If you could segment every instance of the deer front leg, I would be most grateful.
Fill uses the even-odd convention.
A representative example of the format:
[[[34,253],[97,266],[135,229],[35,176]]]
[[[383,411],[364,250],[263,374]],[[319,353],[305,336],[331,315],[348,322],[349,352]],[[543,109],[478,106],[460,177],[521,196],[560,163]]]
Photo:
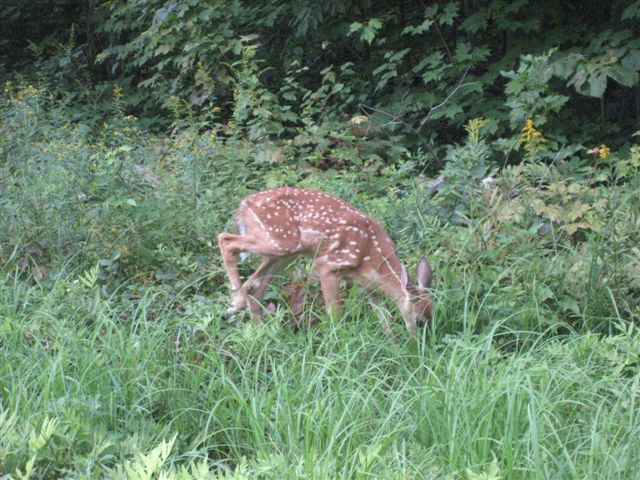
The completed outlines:
[[[319,258],[316,262],[316,271],[320,280],[321,288],[325,303],[327,314],[330,315],[334,314],[338,316],[342,316],[342,309],[339,297],[340,277],[337,270]]]
[[[259,323],[263,310],[261,302],[264,296],[267,287],[271,280],[289,263],[289,259],[283,258],[265,257],[259,267],[245,283],[242,287],[243,295],[247,302],[251,318],[255,323]]]
[[[375,312],[382,325],[384,331],[388,336],[392,336],[392,325],[390,316],[388,312],[385,308],[383,300],[375,293],[371,292],[368,296],[368,300],[372,308]]]

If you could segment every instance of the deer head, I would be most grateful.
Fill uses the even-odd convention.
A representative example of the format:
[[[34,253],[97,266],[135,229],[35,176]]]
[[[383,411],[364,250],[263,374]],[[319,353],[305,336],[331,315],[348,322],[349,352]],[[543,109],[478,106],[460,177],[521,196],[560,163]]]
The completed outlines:
[[[257,321],[262,313],[261,301],[268,283],[295,255],[304,254],[313,256],[328,312],[340,314],[339,286],[341,278],[356,281],[372,291],[381,291],[397,303],[409,334],[416,334],[416,324],[430,322],[432,305],[428,290],[432,281],[431,267],[423,256],[417,267],[417,286],[413,285],[407,271],[398,258],[395,245],[380,223],[339,198],[320,191],[292,188],[280,188],[251,194],[241,202],[236,215],[237,234],[223,232],[217,238],[233,293],[232,304],[227,313],[232,314],[248,306],[251,318]],[[241,284],[237,266],[237,256],[244,253],[253,253],[262,257],[262,264],[245,283]],[[386,330],[388,326],[388,318],[383,318]]]
[[[407,318],[410,324],[414,324],[421,325],[430,323],[432,312],[432,301],[427,289],[431,288],[433,275],[430,265],[425,257],[421,257],[416,269],[417,286],[414,285],[405,266],[402,264],[401,287],[406,296],[405,306],[399,307],[407,324]]]

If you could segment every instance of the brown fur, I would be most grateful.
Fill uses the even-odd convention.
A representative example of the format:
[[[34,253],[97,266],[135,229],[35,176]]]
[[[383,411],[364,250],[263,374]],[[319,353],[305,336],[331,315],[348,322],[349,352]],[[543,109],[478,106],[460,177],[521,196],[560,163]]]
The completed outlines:
[[[377,220],[366,215],[337,197],[319,191],[285,187],[260,192],[247,196],[240,204],[235,219],[239,234],[221,233],[217,238],[234,296],[228,312],[232,314],[248,306],[251,318],[257,321],[262,313],[261,301],[269,281],[282,270],[293,257],[300,254],[310,255],[315,258],[315,268],[319,278],[325,303],[329,312],[341,313],[339,294],[340,278],[356,281],[372,291],[380,291],[396,302],[403,316],[407,330],[414,336],[417,323],[430,321],[432,304],[427,289],[431,282],[431,270],[426,259],[422,259],[418,271],[418,287],[413,286],[404,267],[398,258],[394,242]],[[237,255],[242,252],[257,254],[263,258],[262,264],[245,283],[241,284],[237,266]],[[389,330],[388,319],[384,318],[385,329]]]

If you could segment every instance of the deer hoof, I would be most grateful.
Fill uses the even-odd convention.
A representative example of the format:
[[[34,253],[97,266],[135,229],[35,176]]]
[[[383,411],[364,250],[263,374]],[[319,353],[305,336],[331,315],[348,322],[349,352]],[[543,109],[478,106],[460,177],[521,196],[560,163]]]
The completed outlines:
[[[230,306],[226,309],[226,317],[230,317],[234,315],[242,310],[247,306],[247,302],[245,296],[239,292],[236,292],[233,296]]]

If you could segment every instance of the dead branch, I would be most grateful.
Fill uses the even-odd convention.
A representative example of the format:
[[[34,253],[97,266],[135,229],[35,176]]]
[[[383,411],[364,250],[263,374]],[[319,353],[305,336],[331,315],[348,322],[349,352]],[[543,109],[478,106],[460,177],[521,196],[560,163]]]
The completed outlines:
[[[405,111],[401,111],[394,114],[365,104],[359,104],[360,111],[368,117],[371,124],[371,113],[378,113],[391,119],[380,126],[384,128],[389,125],[395,124],[399,124],[407,128],[415,134],[429,151],[439,167],[443,167],[443,163],[436,153],[432,142],[427,142],[423,135],[421,134],[421,130],[428,121],[433,113],[447,104],[450,100],[462,87],[470,85],[478,82],[473,82],[463,83],[469,71],[469,66],[463,73],[456,86],[441,103],[431,108],[423,120],[419,123],[417,128],[407,122],[402,117]],[[408,91],[403,95],[402,100],[406,98],[409,93]]]
[[[431,108],[424,119],[419,124],[418,130],[419,132],[435,111],[443,107],[452,97],[458,90],[465,86],[471,85],[478,82],[473,82],[463,83],[469,71],[469,67],[467,67],[459,80],[457,85],[449,94],[444,101],[437,105]]]

